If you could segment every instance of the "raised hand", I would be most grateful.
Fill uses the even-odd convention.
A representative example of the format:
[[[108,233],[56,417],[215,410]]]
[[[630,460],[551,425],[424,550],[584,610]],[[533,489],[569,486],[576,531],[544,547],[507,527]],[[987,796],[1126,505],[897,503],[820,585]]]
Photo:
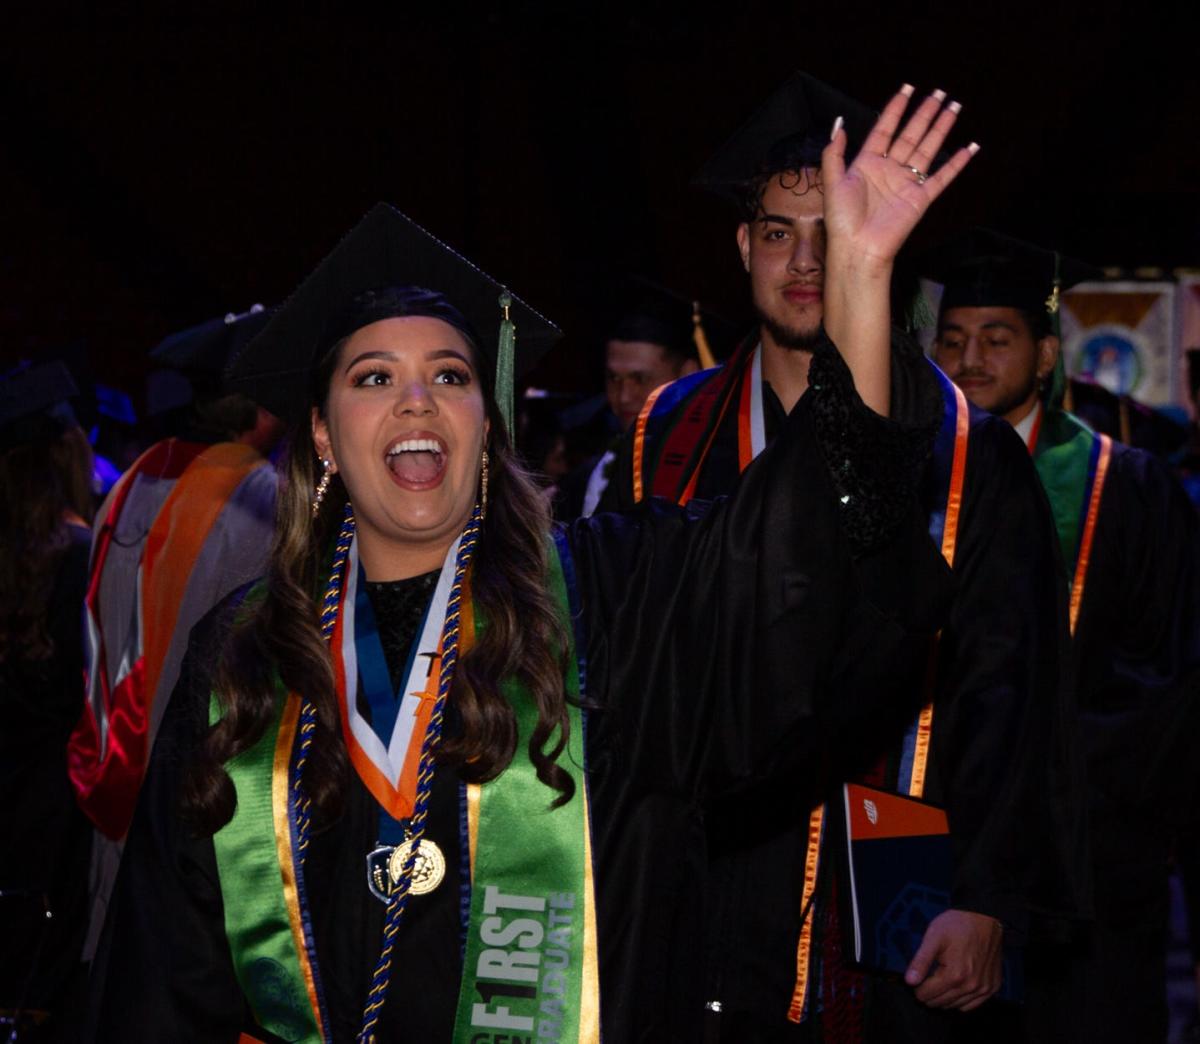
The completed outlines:
[[[907,84],[887,104],[851,166],[845,167],[846,134],[838,121],[821,160],[828,250],[848,262],[852,259],[867,265],[889,267],[906,239],[930,205],[961,172],[980,147],[974,143],[956,151],[937,171],[931,170],[938,152],[954,123],[961,107],[955,101],[945,105],[945,92],[936,91],[924,100],[897,134],[914,89]]]

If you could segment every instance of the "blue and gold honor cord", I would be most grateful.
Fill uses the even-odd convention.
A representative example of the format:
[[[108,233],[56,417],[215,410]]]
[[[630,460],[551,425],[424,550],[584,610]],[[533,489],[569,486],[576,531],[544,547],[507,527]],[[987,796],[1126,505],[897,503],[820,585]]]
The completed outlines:
[[[422,744],[417,779],[417,788],[409,830],[410,846],[397,884],[389,897],[381,951],[375,967],[358,1038],[362,1044],[376,1041],[376,1029],[389,986],[394,946],[407,906],[412,874],[426,826],[434,769],[434,756],[441,739],[445,707],[457,663],[464,579],[481,533],[481,513],[477,504],[461,537],[442,635],[442,659],[437,697]],[[331,641],[340,609],[350,547],[355,533],[355,521],[351,504],[347,504],[344,522],[336,544],[330,578],[321,607],[321,630],[326,643]],[[310,827],[310,804],[300,785],[316,724],[316,708],[306,699],[301,708],[299,745],[293,783],[293,799],[298,841],[298,856],[302,865],[306,854]]]

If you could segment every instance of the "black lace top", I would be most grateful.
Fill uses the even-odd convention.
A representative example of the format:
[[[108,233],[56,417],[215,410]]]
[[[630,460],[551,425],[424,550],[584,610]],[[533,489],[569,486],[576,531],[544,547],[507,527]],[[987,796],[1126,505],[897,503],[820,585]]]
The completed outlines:
[[[403,680],[401,676],[407,663],[409,650],[421,624],[426,607],[437,584],[441,570],[435,570],[420,576],[395,581],[367,582],[367,592],[376,618],[379,634],[393,689],[397,689]]]

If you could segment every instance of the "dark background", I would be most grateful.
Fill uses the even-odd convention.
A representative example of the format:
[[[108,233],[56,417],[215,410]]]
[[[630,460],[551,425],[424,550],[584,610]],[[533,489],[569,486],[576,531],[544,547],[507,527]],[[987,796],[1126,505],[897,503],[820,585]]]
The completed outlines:
[[[686,186],[697,165],[791,72],[801,67],[877,107],[905,79],[924,91],[940,86],[965,105],[956,143],[979,140],[984,150],[917,231],[917,246],[968,223],[988,223],[1111,267],[1200,265],[1200,55],[1198,5],[1100,1],[1073,5],[801,3],[698,5],[491,4],[446,14],[397,3],[387,16],[205,14],[150,23],[62,14],[29,27],[8,23],[0,53],[0,362],[87,350],[94,370],[140,398],[145,352],[165,334],[217,314],[280,300],[353,222],[380,198],[394,203],[507,283],[567,329],[567,342],[536,376],[565,389],[599,385],[599,364],[583,333],[607,272],[629,267],[710,302],[732,319],[745,314],[745,288],[733,245],[731,215]]]

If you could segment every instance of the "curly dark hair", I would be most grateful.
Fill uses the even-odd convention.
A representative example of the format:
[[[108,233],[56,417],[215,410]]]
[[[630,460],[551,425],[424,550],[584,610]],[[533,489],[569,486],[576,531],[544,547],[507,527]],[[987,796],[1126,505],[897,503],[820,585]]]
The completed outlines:
[[[782,139],[771,148],[753,176],[739,187],[739,208],[743,222],[753,222],[762,213],[762,198],[767,185],[774,179],[779,178],[783,186],[800,196],[812,190],[821,191],[820,171],[822,154],[825,144],[809,134],[796,134]]]
[[[327,822],[340,812],[348,761],[341,729],[330,652],[320,633],[317,597],[326,579],[330,550],[343,518],[347,494],[340,477],[334,475],[315,521],[310,506],[317,475],[317,459],[307,409],[292,434],[278,507],[275,540],[261,597],[246,607],[230,637],[217,672],[215,688],[224,711],[221,720],[211,728],[185,788],[184,808],[204,832],[214,832],[231,819],[237,797],[223,764],[259,741],[274,713],[277,677],[286,689],[309,699],[317,709],[318,725],[304,780],[320,820]],[[549,517],[546,502],[517,459],[487,381],[481,381],[490,425],[488,511],[471,569],[471,596],[488,625],[459,663],[450,696],[461,729],[444,739],[438,758],[469,782],[485,782],[498,776],[515,756],[518,736],[515,712],[499,687],[509,677],[524,683],[538,707],[538,721],[527,748],[540,780],[557,793],[551,805],[564,804],[574,796],[574,781],[555,761],[568,744],[569,724],[564,679],[569,639],[557,605],[548,592]],[[311,404],[323,412],[339,351],[352,331],[384,315],[429,315],[450,321],[468,338],[479,374],[488,372],[467,322],[438,294],[412,287],[362,294],[356,300],[362,323],[339,321],[337,338],[314,371]]]

